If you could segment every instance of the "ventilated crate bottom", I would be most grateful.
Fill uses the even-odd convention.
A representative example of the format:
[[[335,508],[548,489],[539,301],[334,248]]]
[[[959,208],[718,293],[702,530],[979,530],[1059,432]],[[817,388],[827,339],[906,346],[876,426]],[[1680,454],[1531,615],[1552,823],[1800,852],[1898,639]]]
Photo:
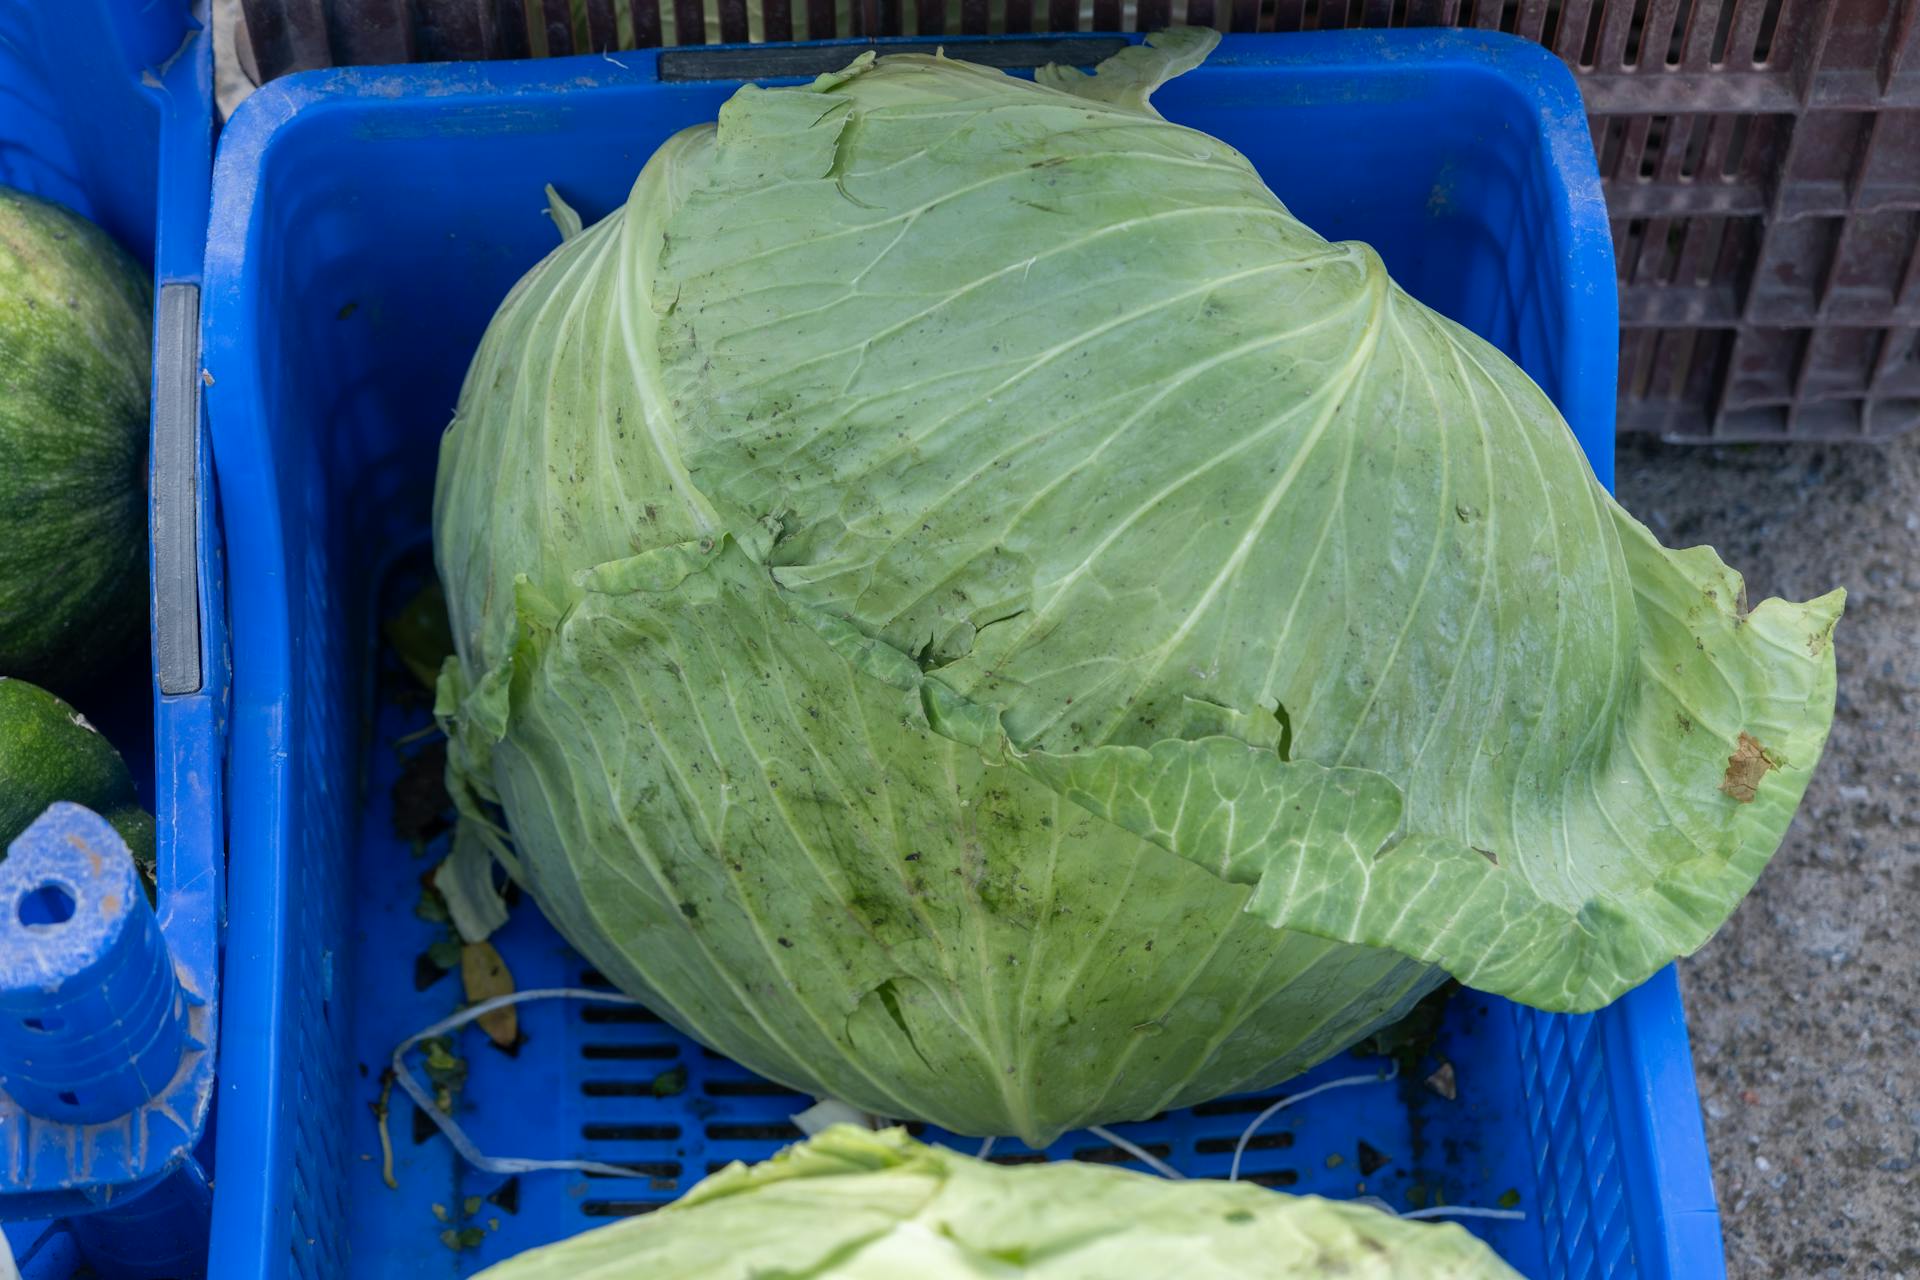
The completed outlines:
[[[468,1274],[523,1249],[665,1205],[701,1178],[735,1160],[759,1161],[801,1136],[789,1119],[813,1101],[700,1047],[643,1008],[545,1000],[518,1006],[523,1040],[515,1053],[501,1051],[474,1025],[458,1033],[455,1051],[469,1066],[455,1116],[488,1155],[592,1160],[631,1168],[634,1179],[549,1171],[504,1178],[469,1167],[398,1087],[388,1095],[395,1189],[386,1186],[374,1107],[385,1090],[381,1076],[396,1043],[461,1007],[460,975],[440,972],[426,953],[446,929],[417,915],[425,875],[446,851],[445,833],[418,850],[394,833],[394,785],[403,772],[402,755],[433,744],[408,737],[430,729],[432,719],[393,656],[376,641],[377,704],[357,849],[350,956],[333,958],[332,986],[357,992],[347,1033],[357,1101],[344,1132],[350,1172],[337,1220],[350,1225],[341,1270],[358,1278]],[[1444,1203],[1521,1208],[1528,1220],[1469,1223],[1529,1276],[1616,1275],[1606,1257],[1568,1268],[1549,1237],[1556,1206],[1542,1203],[1533,1160],[1541,1127],[1560,1130],[1580,1160],[1613,1161],[1611,1121],[1566,1080],[1599,1081],[1597,1053],[1584,1048],[1585,1019],[1545,1017],[1496,999],[1465,991],[1449,1002],[1433,1057],[1395,1078],[1319,1095],[1272,1117],[1248,1145],[1240,1176],[1263,1186],[1339,1198],[1374,1195],[1401,1209]],[[1348,1053],[1279,1089],[1224,1099],[1112,1129],[1189,1176],[1225,1177],[1243,1128],[1268,1103],[1328,1079],[1391,1070],[1390,1059]],[[520,899],[495,943],[521,989],[607,985],[561,940],[530,900]],[[1145,1167],[1098,1136],[1080,1130],[1040,1153],[1013,1139],[996,1140],[991,1158],[1006,1164],[1059,1158]],[[421,547],[392,569],[370,613],[389,617],[421,581],[426,555]],[[1626,1225],[1616,1196],[1612,1221],[1582,1224],[1585,1254],[1625,1252]],[[1449,1101],[1423,1081],[1443,1060],[1452,1065],[1457,1097]],[[981,1141],[915,1125],[920,1136],[973,1154]]]

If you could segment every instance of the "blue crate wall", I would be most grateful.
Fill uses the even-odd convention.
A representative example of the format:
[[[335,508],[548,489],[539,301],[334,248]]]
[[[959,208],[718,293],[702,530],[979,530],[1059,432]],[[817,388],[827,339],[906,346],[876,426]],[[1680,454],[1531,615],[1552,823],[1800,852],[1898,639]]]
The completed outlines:
[[[213,150],[210,42],[198,21],[204,7],[186,0],[0,0],[0,182],[69,206],[100,225],[152,273],[157,290],[198,284]],[[176,693],[159,693],[154,670],[137,656],[68,695],[125,756],[142,804],[156,814],[158,910],[180,982],[201,1001],[194,1014],[196,1036],[211,1043],[218,1012],[215,992],[224,864],[221,778],[225,724],[225,609],[210,461],[190,402],[184,415],[186,474],[168,470],[170,500],[152,499],[153,518],[192,529],[197,538],[186,547],[182,591],[167,593],[155,619],[188,617],[197,625],[199,686]],[[195,1134],[207,1117],[213,1055],[200,1052],[179,1079],[182,1091],[168,1100],[172,1119],[145,1131],[152,1140],[132,1160],[156,1168],[194,1145],[158,1139],[177,1125]],[[120,1172],[105,1132],[64,1144],[44,1126],[35,1127],[43,1149],[64,1147],[76,1157],[59,1179],[114,1180]],[[57,1226],[30,1246],[29,1276],[59,1274],[76,1243],[73,1234]],[[12,1212],[25,1190],[58,1195],[71,1207],[79,1193],[0,1179]]]
[[[139,69],[161,66],[182,42],[186,4],[115,4],[107,0],[74,0],[72,14],[50,23],[30,0],[7,0],[0,4],[0,181],[71,207],[103,227],[138,260],[151,264],[155,252],[160,156],[157,112],[137,106]],[[84,94],[97,85],[102,97],[88,105]]]
[[[515,1250],[670,1199],[720,1161],[764,1158],[784,1139],[796,1100],[635,1011],[560,1005],[522,1007],[528,1042],[514,1058],[464,1037],[471,1073],[460,1116],[487,1151],[641,1163],[639,1181],[535,1174],[512,1187],[468,1169],[393,1096],[396,1191],[385,1186],[371,1108],[391,1045],[456,1007],[456,979],[414,987],[414,961],[435,932],[412,914],[424,861],[393,836],[385,797],[398,767],[390,744],[421,724],[422,710],[381,699],[374,629],[395,584],[419,569],[436,448],[474,344],[508,286],[555,243],[539,189],[549,180],[590,220],[615,208],[655,145],[679,127],[711,119],[733,83],[661,83],[652,53],[536,64],[343,70],[277,80],[245,104],[223,141],[208,253],[207,398],[229,504],[236,636],[233,833],[251,857],[235,864],[221,1160],[260,1173],[225,1187],[216,1208],[215,1265],[220,1275],[463,1275]],[[1610,250],[1585,127],[1565,69],[1529,45],[1471,34],[1349,33],[1227,41],[1205,68],[1166,87],[1157,101],[1170,118],[1218,133],[1242,148],[1295,210],[1327,234],[1370,240],[1409,290],[1503,346],[1558,399],[1602,480],[1611,480],[1614,320]],[[1461,1069],[1460,1099],[1448,1105],[1413,1080],[1328,1095],[1275,1118],[1248,1167],[1268,1184],[1335,1194],[1484,1203],[1518,1192],[1527,1222],[1472,1224],[1532,1275],[1713,1276],[1719,1266],[1677,995],[1668,979],[1598,1016],[1581,1050],[1608,1087],[1552,1097],[1537,1040],[1563,1021],[1474,995],[1455,1001],[1441,1045]],[[1192,1172],[1219,1174],[1244,1120],[1280,1090],[1126,1128]],[[589,982],[578,960],[525,903],[497,940],[521,987]],[[478,1196],[479,1248],[448,1249],[440,1216]],[[1358,1138],[1393,1158],[1369,1178],[1354,1175]],[[1101,1141],[1075,1134],[1051,1154],[1112,1159]],[[653,1082],[674,1063],[687,1069],[685,1092],[657,1098]],[[1677,1137],[1647,1157],[1653,1101]],[[1346,1058],[1287,1088],[1380,1064]],[[1626,1215],[1592,1212],[1607,1187],[1632,1202]],[[1644,1089],[1649,1062],[1668,1066],[1658,1092]]]
[[[345,900],[350,881],[331,870],[346,837],[358,791],[353,755],[362,732],[349,720],[355,708],[340,692],[356,688],[355,666],[350,657],[354,612],[345,605],[329,551],[335,541],[333,513],[342,497],[318,482],[327,474],[316,468],[308,494],[307,518],[316,535],[306,540],[298,669],[304,692],[299,758],[304,778],[299,828],[297,952],[318,962],[294,987],[297,1046],[292,1070],[296,1104],[292,1253],[302,1276],[320,1277],[346,1273],[337,1227],[347,1211],[338,1179],[322,1173],[345,1167],[346,1128],[338,1118],[356,1111],[346,1081],[347,1064],[338,1046],[351,1017],[353,985],[344,971],[347,961]]]
[[[1559,1274],[1578,1280],[1618,1274],[1632,1245],[1622,1184],[1606,1176],[1621,1160],[1595,1014],[1547,1016],[1516,1010],[1524,1084],[1526,1123],[1533,1142],[1544,1249]]]

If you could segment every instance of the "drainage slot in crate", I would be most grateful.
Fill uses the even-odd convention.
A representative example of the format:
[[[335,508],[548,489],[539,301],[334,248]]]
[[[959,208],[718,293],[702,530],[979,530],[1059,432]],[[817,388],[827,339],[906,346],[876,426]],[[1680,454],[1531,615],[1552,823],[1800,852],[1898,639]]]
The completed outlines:
[[[682,1131],[678,1124],[629,1124],[589,1123],[582,1126],[581,1131],[583,1138],[590,1141],[669,1141],[679,1139]]]
[[[596,1025],[647,1024],[659,1024],[662,1020],[650,1011],[640,1006],[614,1006],[589,1004],[581,1006],[580,1013],[583,1022]]]
[[[589,1080],[582,1083],[580,1092],[586,1097],[645,1097],[652,1098],[662,1096],[658,1082],[655,1078],[634,1080]]]
[[[1256,1134],[1244,1144],[1246,1150],[1270,1150],[1291,1148],[1294,1143],[1294,1134],[1287,1132]],[[1231,1153],[1239,1147],[1241,1140],[1237,1137],[1202,1139],[1195,1144],[1195,1151],[1200,1154],[1222,1154]]]
[[[787,1143],[800,1139],[803,1135],[793,1124],[760,1122],[756,1123],[710,1123],[705,1126],[706,1137],[713,1141],[770,1141]]]
[[[641,1060],[660,1060],[680,1057],[680,1047],[670,1043],[643,1043],[630,1045],[622,1044],[587,1044],[580,1047],[580,1055],[583,1059],[620,1061]]]
[[[588,1217],[619,1217],[636,1216],[653,1212],[666,1206],[664,1201],[608,1200],[588,1200],[581,1203],[581,1212]]]
[[[1075,1161],[1095,1163],[1124,1163],[1136,1160],[1137,1156],[1110,1145],[1076,1148],[1071,1155]],[[1163,1143],[1141,1145],[1141,1149],[1153,1156],[1163,1160],[1171,1155],[1171,1147]]]
[[[1281,1094],[1230,1097],[1196,1105],[1192,1110],[1194,1115],[1203,1116],[1250,1114],[1264,1110],[1287,1095]]]
[[[1291,1169],[1274,1170],[1243,1174],[1240,1180],[1269,1188],[1291,1187],[1299,1182],[1299,1174]]]
[[[682,1165],[677,1161],[604,1161],[614,1167],[625,1170],[628,1174],[644,1176],[656,1179],[676,1179],[682,1174]],[[623,1176],[589,1170],[584,1175],[590,1179],[610,1179]],[[655,1188],[665,1190],[672,1188]]]
[[[733,1080],[719,1079],[708,1079],[702,1086],[704,1092],[711,1096],[722,1097],[798,1097],[794,1090],[770,1081],[758,1079]]]
[[[1026,1153],[1018,1153],[998,1154],[989,1156],[989,1162],[1001,1165],[1021,1165],[1045,1163],[1050,1159],[1043,1153],[1030,1152]]]

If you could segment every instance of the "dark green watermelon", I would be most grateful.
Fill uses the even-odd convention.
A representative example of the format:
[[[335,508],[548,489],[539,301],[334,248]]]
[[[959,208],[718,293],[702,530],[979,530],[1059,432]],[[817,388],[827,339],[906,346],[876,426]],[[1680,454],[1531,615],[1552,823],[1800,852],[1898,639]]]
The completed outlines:
[[[100,229],[67,209],[0,186],[0,672],[71,688],[112,659],[128,656],[146,629],[146,459],[151,348],[151,283],[139,266]]]

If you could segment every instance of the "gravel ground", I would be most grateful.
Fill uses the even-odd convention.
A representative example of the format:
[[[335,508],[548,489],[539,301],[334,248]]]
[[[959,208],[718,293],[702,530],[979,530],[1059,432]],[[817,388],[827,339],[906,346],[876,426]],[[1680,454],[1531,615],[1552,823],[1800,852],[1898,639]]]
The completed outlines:
[[[1733,1280],[1823,1280],[1859,1277],[1920,1279],[1920,945],[1914,922],[1920,899],[1920,601],[1920,432],[1887,446],[1688,448],[1621,442],[1618,496],[1669,545],[1713,544],[1746,578],[1751,600],[1774,594],[1800,600],[1842,584],[1850,596],[1836,640],[1839,682],[1837,717],[1826,755],[1784,845],[1750,897],[1719,935],[1680,968]]]

